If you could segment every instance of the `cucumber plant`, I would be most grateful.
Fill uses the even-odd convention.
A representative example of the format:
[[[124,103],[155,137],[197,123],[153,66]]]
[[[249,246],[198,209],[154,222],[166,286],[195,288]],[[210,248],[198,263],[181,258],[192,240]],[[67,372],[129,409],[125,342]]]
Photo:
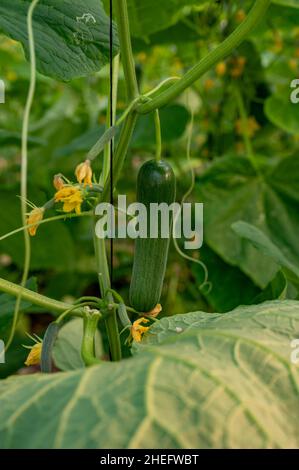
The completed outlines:
[[[173,204],[176,199],[176,175],[166,153],[162,159],[162,141],[159,114],[215,66],[219,78],[229,69],[232,77],[242,74],[246,61],[235,56],[236,51],[267,12],[271,0],[255,0],[246,14],[239,11],[237,28],[231,30],[231,25],[224,23],[225,39],[180,76],[163,79],[153,90],[141,94],[129,28],[139,29],[134,18],[140,17],[140,6],[126,0],[112,0],[115,23],[109,20],[100,1],[64,0],[45,21],[41,21],[45,6],[53,6],[54,0],[16,0],[18,24],[23,24],[20,36],[30,60],[30,81],[23,123],[21,170],[21,202],[22,226],[0,237],[0,242],[20,232],[24,235],[25,256],[23,273],[20,285],[0,278],[0,290],[16,299],[10,334],[6,346],[8,350],[15,336],[21,311],[33,305],[51,313],[55,319],[48,325],[42,345],[34,346],[26,361],[34,367],[39,353],[42,375],[35,379],[20,377],[0,385],[3,402],[0,413],[0,447],[21,445],[31,447],[30,436],[36,446],[43,446],[37,429],[27,431],[31,416],[40,422],[51,446],[62,447],[79,446],[180,447],[227,446],[277,447],[288,445],[285,429],[289,432],[290,445],[298,445],[298,419],[292,415],[292,408],[299,407],[298,373],[288,361],[288,342],[298,329],[298,302],[284,300],[290,279],[293,287],[299,284],[297,270],[268,238],[244,225],[241,235],[257,249],[271,258],[282,269],[263,295],[278,289],[277,301],[250,307],[243,307],[224,315],[202,312],[186,313],[172,317],[166,306],[163,312],[171,318],[157,319],[169,253],[170,236],[163,237],[161,224],[157,221],[158,237],[150,237],[150,211],[147,210],[147,235],[136,239],[129,280],[129,299],[125,302],[122,290],[113,284],[106,241],[94,236],[94,228],[97,222],[96,205],[112,199],[118,184],[124,180],[124,167],[136,126],[143,115],[149,115],[156,124],[156,156],[139,165],[136,200],[148,209],[154,204]],[[53,42],[56,37],[59,42],[56,78],[66,80],[95,70],[110,62],[110,93],[105,128],[83,160],[74,168],[74,182],[61,173],[54,176],[52,192],[45,204],[38,207],[28,201],[27,187],[30,117],[34,100],[37,71],[56,77],[52,60],[45,60],[44,51],[49,47],[49,57],[53,57]],[[31,237],[38,238],[44,224],[66,219],[84,218],[91,221],[93,247],[99,292],[98,296],[86,296],[62,302],[26,289],[31,260]],[[264,166],[252,152],[244,99],[238,86],[233,86],[235,102],[240,114],[237,130],[243,136],[248,159],[219,162],[200,178],[211,201],[228,187],[233,193],[239,181],[252,174],[261,179]],[[85,369],[53,375],[53,353],[59,329],[73,316],[82,322],[82,344],[76,345],[81,354]],[[122,65],[127,99],[120,117],[116,118],[120,64]],[[216,170],[224,164],[237,167],[233,186],[222,187],[225,177]],[[108,347],[97,355],[95,341],[99,326],[106,336]],[[5,1],[0,10],[11,19],[14,7]],[[13,37],[15,33],[0,16],[0,29]],[[194,426],[195,406],[202,421],[209,424],[203,429],[200,420]],[[34,393],[46,403],[46,408],[35,406]],[[68,15],[70,8],[69,31],[59,21]],[[21,408],[13,414],[9,394]],[[271,411],[267,407],[268,398],[263,395],[265,388],[271,393]],[[176,429],[173,433],[168,421],[173,415]],[[178,12],[166,19],[170,28]],[[51,45],[42,44],[44,35],[51,38]],[[170,216],[167,229],[170,234],[174,222]],[[97,174],[98,159],[102,158],[101,174]],[[80,62],[74,55],[73,47],[78,47]],[[240,415],[238,431],[232,426]],[[215,246],[223,234],[215,233]],[[218,187],[214,187],[209,178],[217,179]],[[57,412],[49,415],[54,401]],[[259,125],[251,119],[251,131]],[[124,353],[135,357],[122,361]],[[69,59],[70,70],[62,69]],[[60,211],[53,216],[47,214],[53,210]],[[146,407],[139,396],[146,396]],[[119,400],[124,400],[126,407],[119,406]],[[213,411],[211,406],[220,395]],[[124,389],[125,385],[131,388],[127,394]],[[168,387],[173,379],[176,387]],[[291,189],[286,196],[294,197]],[[176,2],[168,2],[169,9]],[[183,254],[189,262],[193,259]]]
[[[156,159],[145,163],[140,170],[137,183],[137,199],[148,207],[152,202],[172,204],[175,198],[175,177],[170,164],[161,159],[161,134],[159,118],[159,109],[172,101],[195,82],[207,71],[234,51],[266,12],[270,4],[270,0],[256,1],[241,23],[223,42],[210,52],[180,78],[169,78],[145,95],[140,95],[132,48],[127,4],[127,0],[115,0],[113,4],[118,31],[121,58],[125,77],[128,105],[122,117],[116,122],[115,118],[119,61],[111,44],[110,50],[111,76],[110,110],[107,114],[107,130],[88,154],[86,161],[77,166],[75,173],[78,184],[73,184],[61,175],[57,175],[54,179],[55,195],[42,207],[33,206],[28,218],[26,217],[27,203],[27,164],[29,119],[34,97],[36,77],[36,46],[39,36],[35,37],[33,25],[34,15],[41,7],[39,0],[35,0],[29,3],[27,20],[28,46],[31,64],[31,84],[28,95],[23,126],[22,153],[21,201],[23,227],[3,236],[2,240],[20,231],[24,231],[25,255],[25,262],[21,286],[8,286],[4,280],[0,280],[0,289],[17,296],[14,318],[11,334],[7,346],[11,343],[16,328],[21,300],[26,294],[25,286],[30,266],[30,235],[35,236],[38,225],[63,218],[65,214],[46,218],[44,213],[57,204],[63,203],[62,210],[71,217],[92,216],[92,211],[82,211],[81,206],[86,201],[91,206],[100,201],[105,201],[113,190],[110,186],[111,180],[108,174],[113,173],[113,185],[116,186],[121,175],[126,156],[138,117],[143,114],[154,113],[156,127],[157,145]],[[160,236],[156,239],[141,238],[136,241],[133,269],[130,290],[130,307],[134,315],[145,314],[155,308],[160,299],[168,256],[169,240]],[[89,314],[84,313],[84,307],[101,308],[107,330],[112,360],[121,360],[121,351],[117,321],[117,303],[112,292],[105,242],[95,237],[94,242],[95,254],[101,294],[101,299],[91,299],[89,304],[80,300],[76,309],[70,306],[66,309],[72,315],[81,315],[86,323]],[[103,170],[98,183],[93,178],[92,163],[104,149]],[[113,158],[111,154],[111,142],[115,135],[117,126],[121,128]],[[93,18],[96,24],[95,16],[90,15],[88,21]],[[86,16],[78,19],[80,25],[83,20]]]

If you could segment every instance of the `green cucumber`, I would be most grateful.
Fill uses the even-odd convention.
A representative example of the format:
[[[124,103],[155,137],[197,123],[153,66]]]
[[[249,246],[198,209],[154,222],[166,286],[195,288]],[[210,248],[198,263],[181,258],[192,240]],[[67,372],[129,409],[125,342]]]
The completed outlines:
[[[161,222],[158,223],[159,233],[158,238],[149,238],[150,214],[150,203],[165,203],[169,205],[175,201],[176,184],[175,180],[175,176],[171,166],[167,162],[163,161],[150,160],[143,164],[139,172],[137,183],[137,202],[142,203],[147,207],[147,238],[137,238],[135,242],[135,248],[133,268],[130,289],[130,303],[137,311],[146,313],[153,309],[160,300],[166,268],[169,246],[170,237],[166,238],[161,238]],[[169,232],[171,235],[172,217],[172,212],[170,212],[169,223]]]

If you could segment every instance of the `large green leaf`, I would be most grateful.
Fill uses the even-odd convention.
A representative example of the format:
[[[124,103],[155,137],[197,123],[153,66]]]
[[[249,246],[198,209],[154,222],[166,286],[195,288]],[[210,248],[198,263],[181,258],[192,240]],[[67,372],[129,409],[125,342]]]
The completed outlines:
[[[110,45],[109,41],[110,21],[104,10],[100,0],[40,0],[34,13],[33,24],[36,45],[37,65],[38,71],[44,74],[60,80],[68,80],[75,77],[84,76],[99,70],[102,66],[109,62]],[[2,0],[0,7],[0,30],[14,39],[21,42],[25,50],[26,57],[28,57],[28,40],[26,16],[31,0]],[[114,28],[114,55],[118,50],[118,38]]]
[[[190,115],[188,111],[184,106],[178,104],[174,104],[166,107],[161,110],[160,114],[162,137],[162,142],[167,143],[179,139],[183,134],[190,118]],[[132,141],[132,146],[144,148],[153,146],[155,143],[155,132],[154,119],[152,115],[147,115],[139,117]]]
[[[299,370],[291,361],[291,341],[297,337],[299,329],[299,303],[294,301],[264,303],[258,306],[242,307],[224,315],[196,312],[164,319],[154,325],[135,357],[119,363],[107,363],[84,370],[62,373],[12,378],[0,382],[0,448],[270,448],[299,447]]]
[[[272,0],[273,2],[279,5],[286,6],[290,7],[299,8],[299,0]]]
[[[271,238],[295,264],[299,266],[299,249],[297,235],[299,228],[298,206],[299,194],[299,158],[291,157],[280,161],[275,165],[264,162],[258,174],[246,157],[226,157],[214,162],[211,166],[198,180],[197,190],[201,201],[205,203],[204,210],[205,215],[204,222],[205,239],[208,245],[228,263],[239,266],[257,285],[263,288],[272,280],[278,269],[277,265],[251,245],[237,236],[231,229],[232,223],[242,220],[254,225]]]
[[[210,289],[203,289],[202,293],[208,301],[214,311],[223,312],[227,312],[240,305],[248,305],[253,303],[252,300],[261,292],[246,275],[238,268],[225,263],[222,259],[205,244],[200,250],[200,259],[206,264],[209,274],[208,278],[210,285]],[[201,286],[204,281],[204,273],[202,267],[193,262],[192,271],[195,277],[197,286]]]
[[[181,17],[183,8],[187,6],[197,5],[208,3],[204,0],[197,1],[193,0],[128,0],[128,5],[132,34],[137,37],[144,38],[156,32],[164,29],[176,23]]]
[[[263,232],[252,225],[241,221],[232,224],[232,229],[241,237],[247,240],[252,243],[255,247],[267,256],[275,261],[285,272],[286,276],[295,281],[295,283],[299,285],[299,266],[294,265],[284,254]]]
[[[288,133],[293,134],[299,134],[299,105],[291,102],[290,96],[292,91],[295,89],[288,88],[282,93],[277,95],[273,95],[266,100],[265,105],[265,112],[269,120],[278,127]]]

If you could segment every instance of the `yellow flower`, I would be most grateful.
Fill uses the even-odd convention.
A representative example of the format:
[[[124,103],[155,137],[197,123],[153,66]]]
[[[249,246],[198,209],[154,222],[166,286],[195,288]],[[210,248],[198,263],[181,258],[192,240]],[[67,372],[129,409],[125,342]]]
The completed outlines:
[[[152,310],[146,313],[143,314],[150,317],[157,317],[162,310],[162,308],[161,304],[157,304]]]
[[[25,365],[27,366],[40,365],[42,347],[42,343],[40,342],[38,342],[32,347],[28,356],[25,362]]]
[[[209,78],[205,80],[204,85],[205,90],[207,91],[211,90],[214,86],[215,85],[214,81],[210,78]]]
[[[298,63],[297,59],[292,58],[292,59],[289,60],[288,64],[291,70],[295,71],[296,72],[298,67]]]
[[[245,10],[241,9],[237,11],[235,17],[237,22],[240,23],[245,20],[246,16]]]
[[[225,62],[219,62],[216,67],[216,74],[220,77],[225,75],[227,68],[227,67]]]
[[[54,176],[53,180],[53,184],[54,188],[58,191],[63,188],[65,184],[63,179],[62,178],[60,174],[58,174]]]
[[[260,125],[259,124],[253,116],[250,116],[247,120],[244,130],[244,123],[242,119],[237,120],[235,125],[236,131],[238,135],[242,135],[243,133],[247,133],[248,137],[252,138],[259,129],[260,129]]]
[[[241,76],[242,76],[247,61],[246,57],[240,56],[241,57],[232,58],[230,62],[231,62],[232,66],[230,73],[233,78],[237,78]]]
[[[28,214],[27,221],[27,225],[36,224],[31,227],[28,228],[28,231],[31,236],[35,236],[39,223],[43,218],[44,213],[45,209],[42,207],[40,208],[35,208]]]
[[[149,329],[149,327],[142,326],[141,323],[147,323],[150,321],[149,320],[143,317],[141,317],[134,322],[131,327],[131,336],[133,340],[137,342],[141,342],[143,336]]]
[[[78,188],[70,186],[66,186],[61,189],[55,194],[55,202],[62,202],[63,204],[63,211],[66,212],[72,212],[74,209],[77,214],[80,214],[81,210],[81,205],[83,201],[83,197],[81,192]]]
[[[92,170],[90,164],[90,160],[87,159],[86,161],[82,163],[77,166],[75,171],[75,175],[79,184],[83,184],[81,183],[84,182],[84,186],[89,185],[91,188],[92,184]]]

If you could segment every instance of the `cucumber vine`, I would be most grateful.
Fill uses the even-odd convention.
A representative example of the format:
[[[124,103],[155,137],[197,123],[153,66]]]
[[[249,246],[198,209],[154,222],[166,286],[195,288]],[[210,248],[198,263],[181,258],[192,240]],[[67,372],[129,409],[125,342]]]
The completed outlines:
[[[124,163],[138,117],[143,114],[154,113],[156,133],[156,164],[161,163],[162,145],[159,109],[171,102],[192,85],[216,64],[232,53],[242,42],[264,15],[272,0],[256,0],[250,11],[237,28],[217,47],[204,57],[182,77],[171,77],[163,82],[145,96],[140,95],[136,74],[131,40],[127,0],[114,0],[116,21],[120,40],[120,53],[125,79],[127,95],[127,109],[118,121],[116,121],[117,90],[119,69],[119,56],[114,58],[112,67],[113,73],[111,79],[111,97],[112,107],[108,106],[106,124],[106,133],[91,150],[86,159],[91,162],[103,151],[103,169],[98,182],[98,193],[90,195],[89,204],[108,201],[121,176]],[[32,23],[34,11],[40,0],[33,0],[30,5],[27,18],[30,55],[30,85],[24,115],[22,137],[21,198],[22,227],[0,237],[0,241],[21,231],[24,233],[25,255],[22,278],[19,286],[0,278],[0,290],[17,297],[12,328],[6,347],[8,348],[13,338],[18,319],[21,299],[29,300],[34,304],[48,309],[55,315],[60,315],[58,323],[70,315],[82,317],[84,324],[84,332],[81,353],[87,367],[102,362],[95,356],[94,339],[99,321],[104,319],[107,330],[112,361],[121,360],[121,350],[117,318],[117,311],[121,318],[123,326],[131,329],[131,336],[140,337],[149,327],[140,325],[149,321],[133,308],[127,307],[112,289],[105,241],[94,236],[94,244],[97,272],[101,295],[101,299],[94,298],[83,298],[73,305],[51,299],[40,295],[25,288],[30,266],[30,236],[28,230],[42,224],[66,218],[81,217],[87,216],[96,220],[93,210],[81,212],[81,198],[88,193],[86,187],[66,185],[74,193],[61,195],[61,200],[66,204],[74,203],[77,196],[76,213],[65,214],[43,219],[42,217],[30,224],[26,218],[27,200],[27,168],[29,120],[35,92],[36,76],[34,37]],[[120,134],[113,156],[113,164],[111,169],[113,144],[116,128],[121,126]],[[142,317],[132,323],[128,316],[127,310]],[[244,121],[244,109],[238,95],[239,108]],[[244,135],[249,156],[252,160],[250,144]],[[187,157],[190,158],[191,133],[189,134]],[[192,172],[192,184],[184,199],[188,196],[193,187],[194,176]],[[111,189],[109,176],[113,171],[113,186]],[[50,366],[48,355],[44,366],[49,370]],[[177,250],[185,257],[189,259],[179,248],[176,243]],[[206,270],[204,284],[208,284]],[[88,178],[91,182],[91,173]]]

